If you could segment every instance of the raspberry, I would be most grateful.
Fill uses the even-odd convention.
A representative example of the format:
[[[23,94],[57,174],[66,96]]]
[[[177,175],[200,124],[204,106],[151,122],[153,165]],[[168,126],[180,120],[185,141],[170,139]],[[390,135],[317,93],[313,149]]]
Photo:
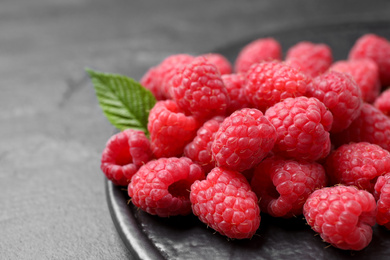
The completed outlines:
[[[170,87],[172,79],[181,68],[192,61],[194,57],[188,54],[176,54],[166,57],[161,63],[156,66],[149,69],[140,80],[141,85],[148,89],[152,91],[155,96],[157,100],[163,100],[171,98]]]
[[[332,142],[337,146],[351,142],[367,142],[371,143],[376,144],[389,151],[390,151],[390,118],[388,117],[379,110],[372,105],[367,103],[363,103],[360,115],[354,120],[348,128],[341,132],[336,134],[332,134]]]
[[[318,44],[306,41],[302,41],[293,46],[288,49],[285,60],[287,64],[288,64],[299,69],[307,75],[311,77],[315,77],[325,72],[329,68],[333,61],[332,50],[328,45],[322,43]]]
[[[218,166],[227,168],[231,170],[243,171],[251,168],[262,160],[267,155],[274,145],[276,138],[276,134],[275,129],[271,123],[265,118],[262,112],[256,109],[245,108],[235,112],[224,120],[216,134],[212,147],[212,155]]]
[[[386,89],[388,90],[383,91],[375,100],[373,105],[379,110],[387,116],[390,116],[390,89]]]
[[[373,232],[372,227],[375,223],[376,209],[376,203],[372,194],[366,191],[357,189],[356,187],[339,185],[341,186],[327,187],[314,191],[309,197],[304,205],[303,213],[307,222],[315,232],[319,233],[322,239],[337,248],[345,250],[361,250],[368,246],[372,239]]]
[[[192,116],[187,116],[183,113],[180,110],[175,102],[171,100],[167,100],[163,101],[158,101],[149,113],[148,122],[148,130],[150,133],[152,151],[157,158],[165,157],[182,156],[184,148],[196,135],[196,132],[199,126],[198,121]]]
[[[282,50],[281,46],[278,41],[272,38],[261,38],[251,42],[242,48],[239,53],[236,59],[235,66],[235,72],[239,72],[243,73],[247,72],[251,65],[265,61],[277,60],[281,60]]]
[[[361,90],[362,98],[365,102],[372,103],[376,98],[379,94],[381,86],[379,78],[379,74],[378,67],[376,63],[369,59],[359,59],[355,60],[345,60],[339,61],[333,64],[329,69],[344,73],[348,73],[355,81]]]
[[[261,211],[270,214],[271,216],[278,217],[288,218],[302,214],[304,204],[309,195],[316,189],[326,186],[327,182],[324,168],[319,164],[315,162],[309,162],[302,160],[287,160],[281,157],[273,156],[264,160],[255,168],[253,177],[251,181],[251,185],[252,189],[261,200],[259,202]]]
[[[195,58],[194,56],[187,54],[176,54],[169,56],[163,60],[159,66],[160,68],[160,72],[162,76],[161,87],[163,90],[165,94],[167,99],[171,99],[172,97],[171,89],[172,81],[176,74],[183,69],[183,67],[192,62]]]
[[[330,150],[331,144],[329,131],[333,121],[333,116],[326,108],[324,104],[315,98],[301,97],[289,98],[272,106],[266,111],[265,115],[275,128],[277,135],[277,139],[274,147],[273,152],[288,158],[304,159],[310,161],[315,161],[326,157]]]
[[[374,190],[374,197],[376,198],[377,202],[377,213],[376,220],[379,225],[383,225],[384,226],[388,229],[390,229],[390,213],[389,209],[390,207],[390,175],[389,173],[379,177],[375,185]]]
[[[349,59],[354,59],[369,58],[373,60],[378,65],[379,71],[379,75],[382,86],[386,86],[390,85],[390,44],[387,39],[378,35],[372,34],[365,34],[358,39],[355,43],[351,49],[349,53]]]
[[[215,167],[215,162],[212,157],[211,147],[214,140],[215,135],[224,119],[224,117],[217,116],[205,122],[202,127],[198,128],[197,135],[191,143],[187,144],[184,150],[184,155],[192,160],[202,166],[203,170],[207,173],[211,171],[211,169]]]
[[[241,239],[250,238],[254,235],[260,224],[260,210],[257,201],[257,196],[252,192],[249,184],[243,175],[238,172],[216,167],[207,176],[207,180],[196,181],[192,184],[190,197],[193,213],[204,223],[223,235],[233,239]]]
[[[237,110],[248,107],[248,103],[244,91],[245,77],[243,74],[239,73],[240,74],[226,74],[221,77],[227,90],[230,101],[229,105],[227,108],[226,114],[229,115],[236,111]]]
[[[166,95],[164,91],[161,87],[162,76],[158,67],[156,66],[157,67],[152,67],[144,74],[140,80],[140,84],[144,87],[150,90],[157,100],[162,100],[166,99]]]
[[[315,97],[325,104],[325,106],[333,113],[333,124],[330,132],[339,132],[348,127],[355,118],[359,115],[362,103],[361,94],[360,89],[356,83],[349,75],[334,71],[330,71],[312,79],[312,81],[308,86],[306,95],[310,97]]]
[[[216,53],[208,53],[200,56],[205,57],[208,61],[216,66],[219,71],[221,75],[230,74],[232,73],[232,67],[231,63],[227,60],[227,58],[220,54]]]
[[[327,159],[325,164],[325,168],[332,184],[336,184],[353,185],[360,189],[364,189],[372,193],[373,192],[375,183],[378,177],[390,171],[390,152],[377,145],[364,142],[357,143],[353,143],[342,145],[331,153]]]
[[[128,187],[128,194],[131,198],[132,204],[153,215],[157,215],[161,217],[166,217],[178,215],[187,215],[191,213],[190,190],[191,185],[197,180],[204,179],[204,173],[200,166],[194,163],[188,158],[184,157],[178,158],[173,157],[171,158],[162,158],[151,161],[141,167],[133,177]]]
[[[152,154],[149,141],[143,132],[138,130],[128,129],[114,135],[108,140],[101,157],[101,169],[108,179],[117,185],[123,186],[127,185],[132,177],[141,166],[150,160]]]
[[[181,68],[192,61],[194,57],[188,54],[175,54],[167,57],[158,65],[149,69],[143,76],[140,81],[141,85],[148,89],[152,91],[155,96],[157,100],[171,99],[171,95],[170,91],[172,78],[176,75]]]
[[[280,62],[273,61],[271,62],[264,62],[256,64],[250,67],[246,76],[247,81],[244,90],[250,105],[264,112],[271,106],[287,98],[301,96],[305,94],[307,86],[310,81],[310,79],[298,70]]]
[[[227,92],[217,68],[203,57],[197,57],[174,77],[172,81],[172,90],[173,98],[177,103],[179,107],[187,113],[193,115],[198,118],[206,120],[214,116],[224,115],[229,103],[229,98]]]

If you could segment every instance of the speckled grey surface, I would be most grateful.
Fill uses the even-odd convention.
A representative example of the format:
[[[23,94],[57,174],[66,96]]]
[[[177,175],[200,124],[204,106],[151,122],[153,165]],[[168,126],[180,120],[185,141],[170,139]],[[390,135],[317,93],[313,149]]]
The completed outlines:
[[[331,24],[357,22],[389,21],[390,1],[280,1],[244,1],[220,0],[212,1],[152,0],[148,1],[102,0],[1,0],[0,5],[0,254],[0,259],[131,259],[132,256],[114,226],[106,200],[104,179],[99,167],[100,154],[113,129],[103,115],[83,68],[88,67],[103,71],[125,74],[137,79],[150,67],[169,55],[177,52],[202,53],[226,47],[257,35],[289,30],[304,24],[314,26],[324,23]]]

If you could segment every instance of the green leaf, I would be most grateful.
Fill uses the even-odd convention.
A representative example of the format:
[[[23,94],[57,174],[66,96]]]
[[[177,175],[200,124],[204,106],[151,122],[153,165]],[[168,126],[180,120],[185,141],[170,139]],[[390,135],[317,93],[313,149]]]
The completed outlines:
[[[134,129],[141,130],[148,134],[147,125],[149,112],[156,102],[154,95],[149,90],[145,88],[138,82],[131,78],[122,75],[105,73],[94,71],[90,69],[86,69],[86,70],[90,77],[95,90],[98,101],[106,117],[113,126],[120,130],[131,128]]]

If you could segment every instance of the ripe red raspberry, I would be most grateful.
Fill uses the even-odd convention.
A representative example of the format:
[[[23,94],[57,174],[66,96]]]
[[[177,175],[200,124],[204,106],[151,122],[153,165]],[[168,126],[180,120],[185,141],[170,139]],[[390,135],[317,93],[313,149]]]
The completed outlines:
[[[306,41],[302,41],[293,46],[288,49],[285,60],[287,64],[288,64],[299,69],[307,75],[311,77],[315,77],[325,72],[329,68],[333,61],[333,57],[331,48],[327,45],[322,43],[314,43]]]
[[[230,74],[232,73],[232,66],[230,62],[227,58],[222,55],[218,53],[206,53],[208,54],[200,55],[204,57],[208,60],[208,61],[216,66],[219,71],[221,75]]]
[[[336,147],[350,142],[367,142],[371,143],[376,144],[389,151],[390,151],[390,118],[388,117],[379,110],[372,105],[367,103],[363,103],[360,115],[354,120],[348,128],[341,132],[336,134],[332,134],[332,141]]]
[[[127,129],[112,136],[108,141],[102,153],[101,160],[101,169],[108,179],[117,185],[123,186],[127,185],[132,177],[142,165],[148,162],[151,158],[152,154],[149,141],[143,132],[141,131],[131,129]]]
[[[251,168],[262,160],[270,152],[274,145],[276,138],[276,134],[275,129],[271,123],[265,118],[262,112],[256,109],[245,108],[235,112],[224,120],[216,134],[212,146],[212,154],[214,159],[219,167],[225,167],[232,170],[243,171]]]
[[[140,80],[140,84],[151,91],[157,100],[162,100],[166,99],[166,95],[164,91],[161,86],[162,76],[158,67],[159,66],[154,66],[156,67],[151,67],[142,77]]]
[[[166,217],[178,215],[187,215],[191,213],[190,188],[194,181],[204,179],[205,175],[201,167],[194,163],[188,158],[184,157],[178,158],[172,157],[170,158],[162,158],[151,161],[141,167],[133,177],[128,187],[128,194],[131,198],[132,204],[153,215],[157,215],[161,217]]]
[[[207,179],[202,181],[196,181],[192,184],[190,197],[193,213],[203,222],[221,234],[230,238],[237,239],[241,239],[250,238],[254,235],[260,224],[260,210],[257,201],[257,196],[252,192],[249,184],[243,175],[238,172],[216,167],[207,175]]]
[[[264,62],[256,64],[250,67],[246,76],[245,94],[246,94],[249,104],[254,107],[264,112],[270,107],[278,102],[287,98],[301,96],[305,94],[310,79],[298,70],[280,62],[273,61],[271,62]]]
[[[281,46],[278,41],[272,38],[261,38],[251,42],[242,48],[239,53],[236,59],[235,64],[235,72],[243,73],[247,72],[251,65],[265,61],[277,60],[281,60],[282,50]]]
[[[184,148],[196,135],[196,132],[199,127],[198,121],[192,116],[187,116],[181,111],[173,100],[166,100],[164,101],[158,101],[149,113],[148,122],[148,130],[150,133],[151,145],[153,153],[157,158],[165,157],[182,156]]]
[[[374,190],[374,196],[377,201],[377,213],[376,220],[379,225],[383,225],[384,226],[388,229],[390,229],[390,210],[389,212],[390,204],[390,175],[389,173],[379,177],[375,185]]]
[[[171,98],[170,90],[170,86],[172,78],[177,72],[181,67],[192,61],[194,57],[188,54],[175,54],[167,57],[159,64],[149,69],[143,76],[140,81],[141,85],[148,89],[152,91],[155,96],[157,100],[163,100]]]
[[[315,98],[301,97],[289,98],[276,104],[268,109],[265,114],[268,119],[276,129],[277,137],[273,152],[288,158],[304,159],[310,161],[315,161],[326,157],[330,151],[331,145],[329,131],[332,125],[333,117],[331,113],[326,108],[324,104]]]
[[[176,74],[183,69],[183,67],[192,62],[195,58],[194,56],[187,54],[173,54],[164,59],[159,66],[160,68],[160,72],[162,76],[161,87],[162,88],[167,99],[171,99],[172,97],[171,89],[172,81]]]
[[[378,65],[379,71],[379,75],[382,86],[386,86],[390,85],[390,45],[389,41],[385,38],[378,35],[372,34],[365,34],[358,39],[355,43],[351,49],[349,53],[349,59],[354,59],[369,58],[373,60]]]
[[[352,143],[343,145],[331,152],[326,161],[325,168],[332,184],[336,184],[353,185],[360,189],[366,190],[372,193],[374,190],[375,183],[378,177],[390,171],[390,152],[377,145],[364,142],[360,142],[358,143]]]
[[[271,216],[278,217],[288,218],[302,214],[304,204],[309,195],[315,190],[326,186],[327,180],[324,168],[319,163],[313,162],[309,162],[302,160],[289,160],[276,156],[272,156],[261,162],[255,169],[251,182],[252,189],[260,199],[259,203],[261,211],[270,214]]]
[[[200,119],[207,120],[214,116],[222,115],[223,116],[229,104],[229,98],[225,87],[217,68],[203,57],[197,57],[189,64],[182,69],[172,80],[172,92],[173,98],[177,103],[179,107],[187,113],[191,114]]]
[[[303,213],[307,222],[315,232],[319,233],[322,239],[337,248],[345,250],[362,250],[371,242],[373,232],[372,227],[375,223],[376,209],[376,203],[372,194],[366,191],[357,189],[356,187],[339,185],[340,186],[327,187],[314,191],[309,197],[304,205]]]
[[[390,89],[386,89],[388,90],[383,91],[375,100],[373,105],[379,110],[387,116],[390,116]]]
[[[228,74],[222,75],[222,79],[227,90],[230,101],[229,105],[227,109],[226,114],[229,115],[236,111],[237,110],[248,107],[248,104],[246,96],[244,91],[245,77],[242,73],[237,73],[239,74]]]
[[[193,140],[193,141],[186,145],[184,151],[184,155],[200,165],[203,169],[205,173],[211,172],[211,169],[215,167],[215,162],[212,156],[211,147],[214,140],[215,135],[225,117],[217,116],[205,122],[202,127],[198,128],[197,135]]]
[[[333,124],[330,131],[335,133],[347,128],[355,118],[359,115],[362,103],[362,101],[360,89],[354,80],[349,75],[334,71],[330,71],[313,78],[312,82],[308,86],[306,95],[310,97],[315,97],[325,104],[325,106],[333,113]]]
[[[365,102],[372,103],[376,98],[379,94],[381,86],[379,78],[379,72],[378,67],[376,63],[369,59],[358,59],[354,60],[344,60],[336,62],[329,69],[344,73],[348,73],[355,81],[361,90],[362,98]]]
[[[167,57],[159,64],[149,69],[143,76],[140,81],[141,85],[148,89],[152,91],[155,96],[157,100],[163,100],[172,98],[170,91],[172,78],[182,69],[182,67],[191,62],[195,58],[188,54],[175,54]]]

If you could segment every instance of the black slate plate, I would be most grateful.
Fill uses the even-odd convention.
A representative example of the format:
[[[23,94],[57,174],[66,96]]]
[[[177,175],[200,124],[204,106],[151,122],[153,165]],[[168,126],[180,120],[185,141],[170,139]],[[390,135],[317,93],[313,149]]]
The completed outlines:
[[[125,189],[114,185],[107,180],[106,185],[107,199],[112,218],[120,236],[135,258],[145,259],[290,259],[295,258],[312,259],[386,259],[390,254],[390,231],[378,226],[374,226],[374,234],[371,244],[364,250],[357,252],[339,250],[323,242],[306,224],[302,216],[290,220],[272,218],[263,213],[259,230],[251,240],[230,240],[208,228],[194,216],[162,218],[150,215],[138,209],[128,202],[129,198]],[[346,59],[350,49],[358,37],[366,33],[375,33],[390,39],[390,22],[383,22],[352,24],[340,24],[295,28],[269,34],[257,35],[249,39],[243,40],[221,48],[217,51],[233,61],[239,51],[244,45],[257,38],[271,36],[278,40],[285,51],[291,46],[303,40],[326,43],[332,48],[335,60]]]

